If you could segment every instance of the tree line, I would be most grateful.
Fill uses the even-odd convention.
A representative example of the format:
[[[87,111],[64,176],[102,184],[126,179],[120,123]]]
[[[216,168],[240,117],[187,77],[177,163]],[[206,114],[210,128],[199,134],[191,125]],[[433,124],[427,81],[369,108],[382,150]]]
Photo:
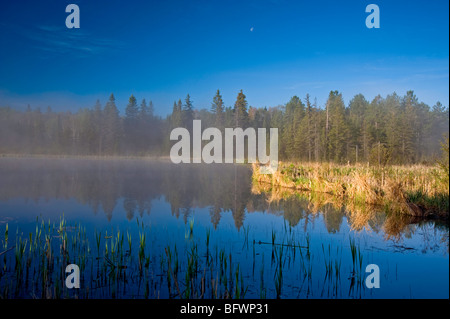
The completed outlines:
[[[279,158],[283,160],[316,161],[328,161],[340,163],[407,164],[433,161],[440,154],[440,144],[449,129],[449,109],[438,102],[431,107],[417,99],[413,91],[408,91],[403,97],[394,93],[383,97],[379,95],[369,102],[362,94],[355,95],[346,106],[340,91],[331,91],[325,104],[321,106],[307,94],[304,98],[293,96],[286,104],[273,107],[255,107],[249,106],[245,95],[241,89],[233,106],[226,106],[218,89],[209,108],[196,109],[190,95],[173,103],[172,112],[164,118],[155,115],[152,101],[141,100],[140,104],[132,94],[121,116],[112,93],[103,107],[99,101],[91,108],[85,108],[73,113],[69,111],[55,112],[49,107],[44,113],[38,108],[33,109],[29,106],[24,112],[7,107],[0,107],[0,154],[96,155],[101,156],[121,155],[132,156],[167,156],[173,141],[169,141],[170,131],[176,127],[184,127],[191,131],[193,119],[202,119],[202,127],[216,127],[222,130],[226,127],[259,128],[279,128]]]

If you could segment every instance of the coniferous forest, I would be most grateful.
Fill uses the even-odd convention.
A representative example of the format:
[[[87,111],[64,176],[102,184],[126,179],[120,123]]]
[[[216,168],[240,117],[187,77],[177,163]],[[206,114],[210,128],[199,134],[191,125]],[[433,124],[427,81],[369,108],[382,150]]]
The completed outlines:
[[[103,105],[99,100],[90,108],[80,109],[76,112],[66,111],[55,112],[49,107],[45,110],[28,106],[24,112],[5,106],[0,107],[0,154],[12,154],[122,156],[168,156],[173,141],[169,141],[170,131],[176,127],[191,127],[193,118],[202,120],[202,128],[215,127],[222,129],[229,127],[279,128],[279,160],[347,163],[396,164],[430,163],[440,156],[441,144],[448,135],[449,125],[449,108],[438,102],[432,106],[419,101],[413,91],[409,91],[403,96],[394,93],[384,97],[378,95],[371,102],[361,94],[356,95],[347,104],[339,91],[331,91],[325,105],[318,105],[312,97],[307,94],[303,97],[293,96],[287,103],[274,107],[255,107],[248,105],[247,99],[242,90],[237,94],[236,101],[224,101],[218,89],[215,96],[211,97],[211,106],[197,105],[189,95],[174,102],[172,112],[164,118],[155,114],[152,101],[139,101],[132,94],[126,106],[117,105],[113,93]],[[124,109],[123,115],[118,109]]]

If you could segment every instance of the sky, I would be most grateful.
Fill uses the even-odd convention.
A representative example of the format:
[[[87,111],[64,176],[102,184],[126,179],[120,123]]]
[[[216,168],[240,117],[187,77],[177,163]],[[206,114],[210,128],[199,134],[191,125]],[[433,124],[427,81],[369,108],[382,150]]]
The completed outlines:
[[[220,89],[226,106],[233,106],[238,92],[242,89],[250,106],[259,107],[283,105],[293,96],[317,98],[318,106],[324,106],[330,90],[339,90],[347,103],[360,92],[370,101],[378,94],[385,96],[394,92],[402,95],[412,89],[420,100],[431,106],[438,101],[449,106],[449,2],[441,0],[418,1],[410,0],[295,1],[281,0],[170,0],[144,1],[46,0],[34,1],[2,0],[0,4],[0,105],[24,110],[26,106],[76,111],[81,108],[92,107],[98,98],[103,105],[113,92],[122,115],[131,93],[139,100],[152,100],[157,114],[164,116],[171,112],[174,101],[190,95],[195,109],[210,108],[215,92]],[[376,3],[380,10],[380,29],[366,28],[366,5]],[[80,28],[66,28],[66,5],[76,3],[80,10]]]

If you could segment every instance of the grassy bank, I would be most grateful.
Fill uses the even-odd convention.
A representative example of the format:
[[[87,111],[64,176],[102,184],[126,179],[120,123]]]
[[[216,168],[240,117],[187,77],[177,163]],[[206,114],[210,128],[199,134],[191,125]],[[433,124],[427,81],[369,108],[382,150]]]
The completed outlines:
[[[326,193],[340,198],[347,204],[360,204],[382,206],[389,210],[403,213],[414,216],[432,217],[430,216],[448,217],[449,207],[449,192],[448,177],[440,168],[420,165],[410,166],[396,166],[380,167],[357,165],[341,165],[326,163],[279,163],[278,170],[271,175],[260,174],[260,166],[253,164],[253,183],[266,184],[276,187],[289,188],[299,192],[305,191],[322,193]]]

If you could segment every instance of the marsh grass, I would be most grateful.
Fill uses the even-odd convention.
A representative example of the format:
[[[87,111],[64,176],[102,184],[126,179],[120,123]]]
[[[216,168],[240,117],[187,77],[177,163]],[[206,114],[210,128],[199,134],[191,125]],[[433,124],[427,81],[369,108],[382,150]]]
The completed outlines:
[[[176,243],[165,242],[163,246],[154,245],[154,239],[161,235],[138,222],[125,229],[92,230],[92,235],[95,248],[91,250],[88,232],[81,224],[72,225],[64,219],[54,225],[38,220],[35,231],[26,235],[17,230],[15,237],[11,235],[9,227],[5,225],[4,232],[0,229],[3,250],[13,248],[14,252],[5,253],[0,260],[0,298],[174,298],[190,299],[209,298],[216,299],[266,298],[303,297],[314,296],[314,288],[333,297],[345,297],[341,293],[347,286],[353,295],[352,284],[357,292],[363,281],[363,252],[353,236],[349,238],[351,260],[347,259],[342,267],[342,248],[321,242],[313,241],[309,233],[294,229],[287,225],[271,229],[262,240],[257,240],[259,235],[247,226],[243,236],[238,236],[239,241],[232,246],[215,235],[215,231],[207,227],[204,232],[197,231],[191,237]],[[82,289],[68,290],[64,284],[66,276],[65,266],[76,262],[82,272]],[[248,245],[248,239],[251,235],[253,244]]]
[[[361,202],[347,200],[343,197],[336,196],[327,193],[299,191],[292,188],[288,188],[278,187],[264,183],[254,182],[252,186],[252,194],[265,194],[267,209],[275,211],[282,210],[287,206],[307,204],[303,208],[307,215],[320,215],[327,211],[333,210],[337,211],[344,212],[351,230],[358,232],[363,230],[370,231],[374,231],[383,230],[385,240],[394,239],[399,240],[411,225],[427,222],[428,218],[400,213],[392,208],[396,204],[371,205]],[[447,217],[438,218],[434,218],[434,223],[447,223]],[[437,202],[444,203],[449,201],[447,195],[438,195],[443,197]]]
[[[343,199],[344,203],[356,205],[366,204],[386,207],[391,211],[404,213],[413,216],[431,216],[448,217],[449,207],[449,185],[443,177],[446,173],[438,166],[415,165],[411,166],[386,166],[388,167],[356,165],[351,166],[326,163],[280,163],[277,171],[270,175],[260,173],[260,165],[253,164],[253,182],[261,184],[268,184],[274,187],[279,187],[293,189],[298,192],[304,191],[329,194]]]

